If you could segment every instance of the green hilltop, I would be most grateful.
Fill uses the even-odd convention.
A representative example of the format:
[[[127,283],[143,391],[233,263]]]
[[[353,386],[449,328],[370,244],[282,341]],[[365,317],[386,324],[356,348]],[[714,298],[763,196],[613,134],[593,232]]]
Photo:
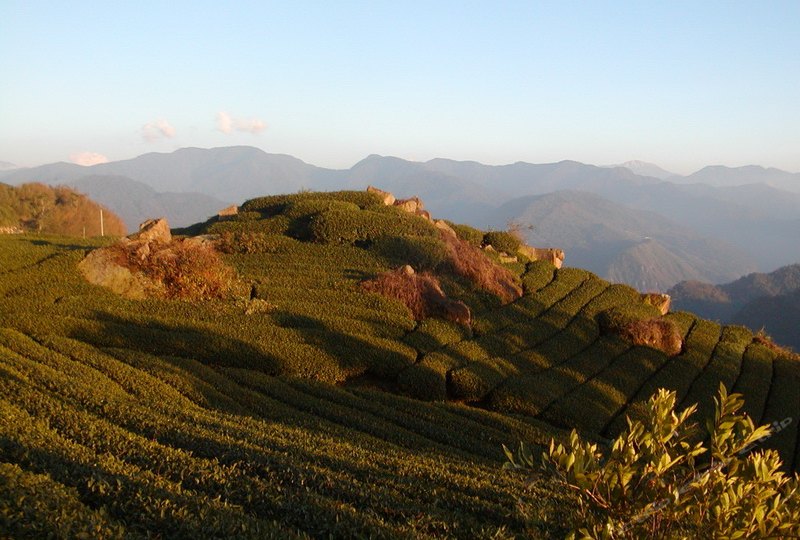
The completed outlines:
[[[746,397],[745,410],[757,424],[784,420],[800,411],[800,361],[744,327],[720,325],[683,312],[665,314],[629,286],[609,283],[587,271],[527,258],[512,235],[434,222],[421,212],[409,213],[367,192],[304,193],[250,199],[234,214],[176,231],[173,251],[113,247],[112,240],[29,235],[0,235],[0,480],[0,526],[12,534],[108,537],[160,535],[166,537],[419,537],[504,538],[519,535],[564,536],[569,498],[545,477],[534,476],[530,488],[537,507],[527,521],[514,509],[529,480],[501,469],[503,448],[523,440],[539,449],[572,426],[600,442],[615,435],[658,387],[675,390],[682,407],[698,402],[701,418],[713,416],[713,398],[720,383]],[[78,267],[89,251],[109,246],[115,260],[165,281],[164,289],[143,299],[131,299],[86,281]],[[193,249],[181,236],[213,240],[225,266],[236,271],[225,289],[198,297],[194,271],[215,272],[211,261],[201,269],[181,266]],[[800,467],[797,417],[763,445],[778,450],[788,468]],[[453,305],[468,307],[469,318],[447,316]],[[487,240],[503,249],[481,249]]]

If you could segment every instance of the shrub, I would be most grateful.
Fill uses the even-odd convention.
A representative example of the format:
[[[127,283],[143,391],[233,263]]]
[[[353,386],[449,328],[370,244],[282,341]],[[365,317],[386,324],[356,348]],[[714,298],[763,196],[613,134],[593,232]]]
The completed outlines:
[[[465,241],[471,245],[478,247],[482,245],[484,237],[484,232],[468,225],[458,224],[445,220],[448,225],[454,230],[458,238]]]
[[[708,424],[706,442],[696,442],[696,429],[689,421],[696,407],[692,406],[679,413],[675,413],[676,393],[661,389],[648,401],[641,420],[628,420],[628,427],[607,450],[582,439],[573,431],[566,445],[551,443],[543,458],[544,469],[576,494],[578,504],[573,522],[586,526],[570,534],[570,538],[634,538],[649,537],[738,538],[795,536],[800,534],[800,477],[790,478],[780,471],[782,465],[778,454],[771,450],[747,454],[758,444],[770,436],[770,428],[766,426],[756,428],[748,416],[737,413],[744,403],[740,394],[727,394],[724,386],[720,384],[714,419]],[[515,455],[504,447],[508,459],[507,468],[528,470],[536,466],[536,459],[523,443]]]
[[[309,225],[310,236],[315,242],[326,243],[353,244],[357,242],[369,242],[383,236],[396,236],[407,235],[435,237],[438,233],[434,225],[422,218],[400,212],[386,213],[366,210],[350,211],[338,209],[332,209],[315,215],[311,219]]]
[[[281,213],[291,204],[304,200],[331,200],[352,203],[362,209],[384,205],[381,199],[377,194],[364,191],[339,191],[337,192],[309,192],[287,195],[279,195],[260,197],[249,200],[242,204],[240,211],[256,211],[268,215],[273,215]]]
[[[213,234],[221,234],[226,232],[239,233],[285,234],[290,229],[290,220],[284,216],[277,216],[269,218],[255,220],[233,221],[235,220],[215,222],[207,228],[207,232]]]
[[[505,231],[490,231],[485,234],[483,238],[483,245],[486,246],[491,245],[495,250],[507,253],[513,255],[517,252],[521,244],[520,239],[512,233]]]

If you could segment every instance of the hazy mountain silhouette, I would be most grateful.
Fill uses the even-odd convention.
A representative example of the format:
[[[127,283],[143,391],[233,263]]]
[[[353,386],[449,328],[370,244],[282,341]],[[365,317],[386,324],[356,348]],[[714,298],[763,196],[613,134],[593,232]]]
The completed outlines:
[[[70,183],[76,189],[108,207],[123,219],[131,232],[137,230],[140,223],[149,218],[165,216],[172,227],[184,227],[205,220],[229,204],[216,198],[200,193],[159,193],[143,183],[121,176],[98,176],[82,177]]]
[[[777,269],[770,273],[752,273],[731,282],[719,285],[695,281],[686,281],[677,284],[669,291],[676,309],[691,311],[707,318],[748,325],[751,329],[758,330],[764,327],[779,343],[792,346],[800,350],[800,268],[800,264],[794,264]]]
[[[647,231],[631,229],[639,239],[647,235],[656,239],[657,244],[693,267],[695,274],[681,264],[669,264],[671,270],[657,280],[661,287],[673,279],[696,278],[727,281],[741,274],[742,269],[768,271],[800,260],[800,194],[773,187],[796,181],[798,175],[759,167],[708,167],[688,177],[675,176],[666,181],[636,174],[633,169],[645,171],[645,164],[634,162],[618,167],[599,167],[572,161],[545,164],[517,163],[492,167],[472,161],[434,159],[424,163],[373,154],[346,170],[323,169],[286,155],[268,153],[253,147],[185,148],[168,154],[150,153],[133,159],[85,167],[65,162],[1,173],[0,180],[14,184],[30,181],[73,184],[85,176],[122,176],[145,184],[157,192],[206,194],[220,201],[238,202],[265,194],[291,193],[300,190],[364,189],[369,184],[394,192],[398,197],[420,196],[434,215],[483,227],[496,222],[495,209],[518,198],[567,190],[593,193],[627,208],[654,212],[694,233],[706,253],[714,253],[715,240],[723,241],[720,250],[739,249],[728,270],[717,268],[717,263],[689,262],[686,252],[678,253],[675,246]],[[161,211],[152,194],[143,192],[140,185],[128,194],[127,206]],[[614,214],[594,215],[593,235],[607,228],[616,230]],[[197,210],[185,218],[206,218],[213,201],[197,202]],[[648,253],[654,258],[658,250],[641,247],[627,254],[639,260]],[[94,193],[95,197],[127,216],[132,211]],[[170,211],[176,224],[186,223],[176,207]],[[619,253],[632,247],[619,245],[608,253]],[[171,195],[185,205],[194,199]],[[696,183],[704,179],[720,186]],[[751,256],[744,265],[741,253]],[[566,227],[567,218],[556,221]],[[588,234],[588,226],[580,229]],[[533,225],[544,226],[539,220]]]
[[[628,208],[593,194],[574,191],[561,191],[550,194],[518,198],[503,205],[490,215],[489,225],[498,228],[505,228],[509,222],[532,225],[534,229],[524,231],[530,244],[540,246],[558,246],[567,252],[566,264],[588,269],[612,280],[625,282],[642,289],[665,290],[679,281],[690,279],[702,279],[716,282],[729,280],[755,269],[755,264],[746,254],[723,242],[704,238],[692,230],[655,213]]]
[[[760,183],[784,190],[800,193],[800,173],[792,173],[774,168],[765,168],[760,166],[750,165],[742,167],[709,166],[685,177],[682,181],[689,183],[702,183],[714,186],[721,186],[726,187]]]
[[[652,163],[638,160],[634,160],[619,164],[606,166],[609,168],[621,167],[629,169],[635,174],[642,176],[657,178],[663,180],[679,176],[675,173],[666,170]]]

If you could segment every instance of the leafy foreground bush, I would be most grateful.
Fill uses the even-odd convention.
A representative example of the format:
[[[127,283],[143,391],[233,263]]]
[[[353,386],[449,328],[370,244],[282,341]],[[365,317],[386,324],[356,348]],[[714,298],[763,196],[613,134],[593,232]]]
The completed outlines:
[[[615,439],[609,453],[600,452],[598,445],[582,440],[574,430],[566,447],[551,441],[549,451],[543,454],[543,468],[574,492],[578,501],[574,522],[584,526],[570,534],[569,538],[734,538],[797,537],[800,533],[800,477],[788,478],[781,470],[782,462],[774,450],[749,452],[772,434],[769,425],[756,428],[748,416],[738,413],[744,403],[741,394],[728,394],[721,384],[714,419],[708,421],[706,442],[697,442],[698,429],[688,421],[696,406],[675,414],[676,392],[659,389],[647,403],[646,411],[641,420],[628,420],[628,429]],[[504,447],[508,460],[506,468],[529,470],[535,466],[535,460],[527,447],[522,443],[516,455]]]

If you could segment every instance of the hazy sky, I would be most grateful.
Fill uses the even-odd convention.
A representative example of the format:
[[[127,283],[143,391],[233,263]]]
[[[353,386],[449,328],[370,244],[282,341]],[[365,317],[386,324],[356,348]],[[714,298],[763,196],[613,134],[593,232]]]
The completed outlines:
[[[570,159],[601,165],[642,158],[683,174],[708,164],[772,166],[800,172],[800,1],[595,2],[299,2],[154,2],[0,1],[0,160],[27,166],[60,160],[85,162],[125,159],[150,151],[166,152],[186,146],[254,145],[268,152],[287,153],[317,165],[345,169],[372,152],[417,160],[444,157],[496,164],[518,161],[549,162]]]

